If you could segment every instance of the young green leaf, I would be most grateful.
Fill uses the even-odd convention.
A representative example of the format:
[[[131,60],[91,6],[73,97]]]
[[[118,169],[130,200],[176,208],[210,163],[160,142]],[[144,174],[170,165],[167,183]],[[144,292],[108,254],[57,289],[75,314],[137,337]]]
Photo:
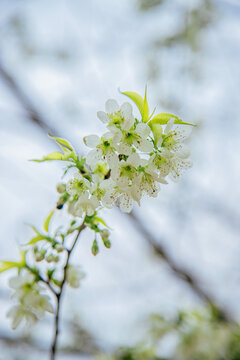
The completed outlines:
[[[38,236],[32,238],[27,244],[28,245],[32,245],[42,240],[46,239],[46,237],[42,235],[38,235]]]
[[[103,219],[99,217],[95,217],[95,219],[101,223],[103,225],[108,228],[109,228],[109,227]]]
[[[161,137],[162,133],[162,126],[158,124],[152,124],[151,127],[154,138],[154,143],[156,146]]]
[[[65,161],[69,160],[69,159],[73,153],[62,154],[61,152],[54,152],[45,156],[41,159],[32,159],[32,161],[39,162],[49,161],[58,160]]]
[[[20,267],[20,263],[9,261],[1,261],[0,264],[0,273],[16,267]]]
[[[48,232],[49,224],[50,221],[54,212],[54,210],[52,210],[45,220],[44,223],[44,229],[47,233]]]
[[[147,100],[147,87],[146,85],[145,90],[144,102],[143,107],[143,116],[142,118],[143,122],[147,122],[149,117],[149,108]]]
[[[66,140],[62,138],[56,137],[49,134],[47,135],[52,139],[54,139],[61,148],[65,151],[70,152],[74,152],[74,150],[71,144]]]
[[[130,98],[136,105],[138,108],[143,119],[144,117],[144,100],[141,95],[140,95],[135,92],[128,91],[124,92],[120,92]]]
[[[177,117],[178,116],[168,113],[160,113],[156,115],[148,122],[148,124],[151,128],[153,124],[166,125],[170,119],[174,118],[174,123],[177,124],[187,125],[196,126],[195,124],[185,122]]]

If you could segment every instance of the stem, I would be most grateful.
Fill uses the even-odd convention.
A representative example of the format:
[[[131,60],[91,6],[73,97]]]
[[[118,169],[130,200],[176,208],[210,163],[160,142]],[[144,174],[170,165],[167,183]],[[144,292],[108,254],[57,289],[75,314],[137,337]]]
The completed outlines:
[[[59,332],[59,320],[61,304],[63,291],[66,281],[67,269],[71,254],[76,244],[80,234],[85,227],[86,227],[85,222],[85,217],[82,224],[79,228],[77,234],[71,247],[67,252],[67,256],[65,265],[63,271],[63,278],[62,283],[61,283],[59,292],[56,294],[57,302],[55,319],[54,324],[55,331],[54,332],[54,336],[51,348],[50,357],[51,360],[54,360],[55,358],[57,347],[57,343]]]

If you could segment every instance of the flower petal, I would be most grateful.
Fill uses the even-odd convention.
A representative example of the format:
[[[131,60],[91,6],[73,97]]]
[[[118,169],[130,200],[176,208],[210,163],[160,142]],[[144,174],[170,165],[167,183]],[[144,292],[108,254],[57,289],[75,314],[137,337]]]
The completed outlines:
[[[100,139],[99,136],[95,135],[88,135],[83,138],[83,140],[86,146],[91,147],[89,148],[94,148],[100,143]]]
[[[119,110],[119,106],[116,100],[112,99],[108,99],[105,104],[105,109],[107,113],[114,113],[118,111]]]
[[[99,119],[100,120],[104,123],[108,123],[109,122],[109,118],[107,114],[103,111],[98,111],[97,114],[97,116]]]

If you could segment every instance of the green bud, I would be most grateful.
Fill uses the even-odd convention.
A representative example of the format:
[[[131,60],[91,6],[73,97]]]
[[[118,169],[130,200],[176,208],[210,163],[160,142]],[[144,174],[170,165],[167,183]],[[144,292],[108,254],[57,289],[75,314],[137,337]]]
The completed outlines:
[[[37,262],[39,262],[43,260],[44,259],[44,255],[42,254],[40,253],[42,252],[40,252],[36,254],[35,258]]]
[[[65,192],[66,190],[66,184],[62,183],[58,183],[56,186],[56,188],[57,192],[61,194]]]
[[[61,253],[64,249],[63,245],[61,244],[57,244],[56,243],[55,248],[58,253]]]
[[[110,234],[109,230],[105,229],[101,231],[101,235],[102,239],[108,239],[110,235]]]
[[[95,239],[92,246],[91,250],[93,255],[95,256],[99,253],[99,249],[96,239]]]
[[[46,259],[47,262],[50,263],[56,260],[55,259],[55,258],[53,254],[49,254]]]
[[[103,237],[103,242],[105,247],[109,249],[110,247],[111,249],[111,243],[109,239],[104,239]]]

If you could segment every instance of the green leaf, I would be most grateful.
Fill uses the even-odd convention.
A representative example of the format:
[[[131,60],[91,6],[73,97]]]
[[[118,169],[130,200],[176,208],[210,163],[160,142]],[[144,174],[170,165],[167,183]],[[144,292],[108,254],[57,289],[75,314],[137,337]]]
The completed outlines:
[[[21,267],[20,263],[16,262],[8,261],[1,261],[0,264],[0,273],[1,273],[10,269],[17,267]]]
[[[128,91],[124,92],[120,92],[130,98],[136,105],[138,108],[142,117],[143,120],[144,116],[144,100],[141,95],[140,95],[135,92]],[[146,105],[145,106],[146,108]]]
[[[98,217],[96,217],[94,218],[106,227],[109,228],[109,227],[102,218]]]
[[[36,243],[42,240],[46,239],[46,237],[42,235],[38,235],[38,236],[32,238],[27,244],[27,245],[31,245]]]
[[[61,152],[55,152],[51,153],[45,156],[41,159],[32,159],[32,161],[39,162],[50,161],[57,160],[66,161],[70,158],[73,153],[62,154]]]
[[[66,140],[62,138],[56,137],[49,134],[47,135],[52,139],[54,139],[61,148],[65,151],[70,152],[74,152],[74,150],[71,144]]]
[[[142,118],[143,122],[147,122],[149,117],[149,108],[147,100],[147,87],[146,85],[145,90],[144,102],[143,107],[143,116]]]
[[[179,124],[186,125],[197,126],[194,124],[185,122],[177,117],[178,116],[168,113],[160,113],[156,115],[148,122],[148,124],[151,128],[153,124],[164,125],[166,125],[170,119],[174,118],[174,124]]]
[[[19,262],[7,261],[1,261],[0,264],[0,273],[16,267],[19,268],[20,268],[24,267],[26,263],[25,259],[26,255],[26,251],[20,251],[20,260]]]
[[[52,210],[45,220],[44,225],[44,229],[47,233],[48,232],[49,224],[50,221],[54,212],[54,210]]]
[[[152,123],[151,128],[154,138],[154,143],[156,146],[158,142],[161,137],[162,133],[162,126],[158,124],[153,124]]]
[[[30,225],[30,226],[35,233],[39,235],[40,235],[39,231],[36,229],[37,228],[32,225]]]
[[[149,118],[149,108],[147,100],[147,85],[145,88],[145,93],[144,100],[142,96],[135,92],[128,91],[124,92],[120,92],[130,98],[136,105],[138,108],[142,117],[142,121],[145,122],[147,122]]]

